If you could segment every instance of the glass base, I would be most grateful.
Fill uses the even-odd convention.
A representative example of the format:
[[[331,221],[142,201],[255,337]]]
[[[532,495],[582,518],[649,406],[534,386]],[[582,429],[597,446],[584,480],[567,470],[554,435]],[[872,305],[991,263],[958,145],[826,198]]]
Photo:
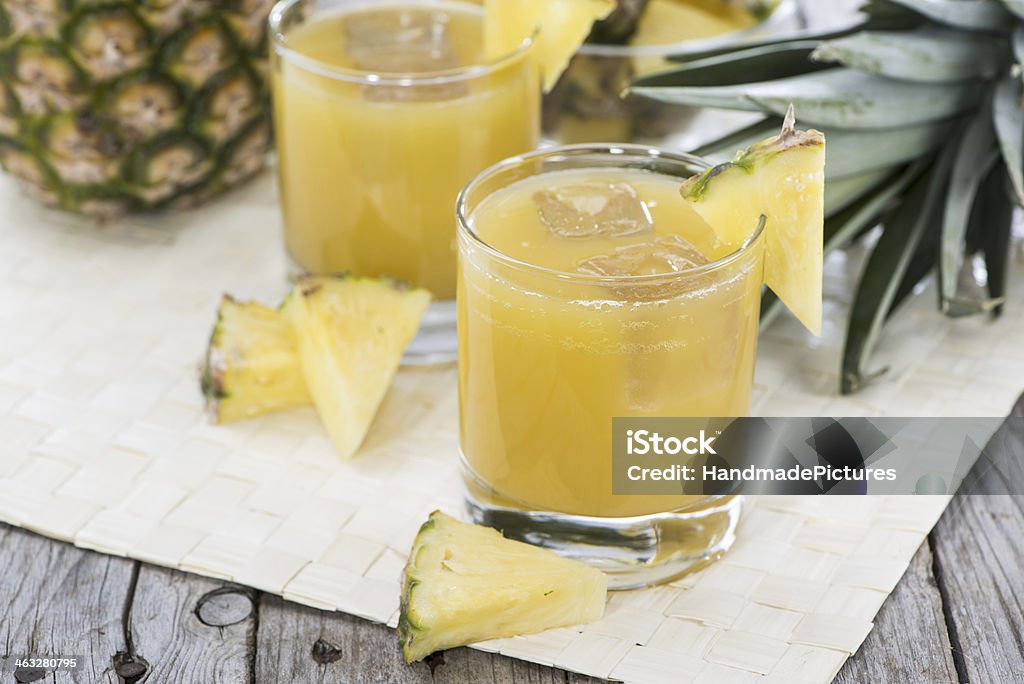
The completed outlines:
[[[742,508],[742,496],[714,497],[685,509],[643,516],[616,518],[581,516],[549,512],[528,511],[487,502],[488,496],[467,481],[466,507],[473,522],[497,528],[507,537],[552,550],[560,555],[582,561],[605,572],[610,590],[636,589],[668,582],[704,567],[721,557],[733,544]]]
[[[453,362],[457,357],[456,310],[456,301],[436,301],[432,303],[422,319],[420,328],[416,336],[406,348],[402,361],[403,365],[426,365]]]

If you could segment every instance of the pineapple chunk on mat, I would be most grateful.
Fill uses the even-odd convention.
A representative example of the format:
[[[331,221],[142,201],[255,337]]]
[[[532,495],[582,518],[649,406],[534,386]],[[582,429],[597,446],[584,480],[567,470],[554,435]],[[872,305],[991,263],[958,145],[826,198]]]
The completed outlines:
[[[350,459],[359,448],[398,368],[405,348],[415,335],[430,301],[429,293],[421,289],[410,289],[394,281],[345,277],[341,278],[311,278],[300,282],[286,300],[282,310],[284,317],[291,325],[303,378],[338,457],[344,460]]]
[[[577,561],[563,558],[550,551],[506,538],[492,528],[460,522],[436,510],[421,528],[414,542],[404,571],[398,632],[406,662],[418,661],[435,651],[485,640],[534,633],[550,629],[596,621],[603,615],[607,591],[606,577],[601,571]]]
[[[226,423],[277,411],[309,405],[311,400],[301,373],[290,327],[277,310],[255,302],[240,302],[225,294],[218,309],[218,318],[209,342],[201,377],[201,386],[211,420],[216,423]]]
[[[712,227],[722,242],[735,249],[742,247],[758,223],[761,215],[766,216],[765,237],[766,245],[765,282],[812,334],[821,335],[822,310],[825,138],[819,131],[796,131],[792,107],[779,134],[738,153],[733,161],[719,165],[687,180],[681,188],[681,195]]]

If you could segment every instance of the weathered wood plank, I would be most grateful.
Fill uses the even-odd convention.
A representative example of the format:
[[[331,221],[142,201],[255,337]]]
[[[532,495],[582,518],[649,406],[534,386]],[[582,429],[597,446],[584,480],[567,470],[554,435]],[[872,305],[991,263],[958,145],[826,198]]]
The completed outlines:
[[[219,684],[247,684],[251,683],[257,621],[255,591],[181,572],[153,566],[141,566],[129,615],[133,651],[149,665],[145,682],[215,682]]]
[[[931,549],[927,543],[922,545],[899,584],[885,602],[875,619],[875,626],[858,652],[846,662],[835,680],[835,684],[841,684],[925,682],[935,684],[958,681],[943,613],[941,596],[933,574]]]
[[[1024,682],[1024,496],[1007,494],[1021,487],[1024,461],[1024,400],[1023,396],[1014,409],[1011,416],[993,438],[965,484],[971,493],[957,496],[951,503],[930,536],[935,556],[936,575],[943,594],[946,620],[954,646],[954,656],[962,682]]]
[[[489,684],[564,684],[568,681],[566,672],[466,648],[453,649],[411,666],[403,661],[393,629],[340,613],[326,612],[287,602],[276,596],[264,595],[260,607],[255,679],[262,684],[291,684],[296,681],[323,684],[376,684],[383,681],[392,684],[458,683]],[[594,684],[597,680],[578,678],[572,680],[573,684]]]
[[[84,656],[84,665],[78,672],[61,672],[56,681],[79,684],[116,683],[120,680],[113,671],[115,656],[125,649],[122,616],[130,587],[134,565],[132,561],[93,553],[21,530],[0,525],[0,627],[0,642],[4,647],[4,654],[33,654],[39,656]]]
[[[287,602],[276,596],[264,595],[260,601],[255,670],[256,681],[262,684],[291,684],[296,681],[311,684],[368,684],[379,682],[394,684],[427,684],[432,680],[429,666],[422,662],[410,668],[403,661],[392,630],[345,614],[322,611]]]
[[[433,669],[434,682],[446,684],[464,684],[472,682],[503,684],[507,683],[540,684],[599,684],[599,680],[519,660],[466,648],[461,648],[443,652],[443,663]]]
[[[970,682],[1024,682],[1024,497],[1007,495],[971,495],[955,498],[932,534],[939,580],[943,589],[947,619],[956,645],[962,680]]]

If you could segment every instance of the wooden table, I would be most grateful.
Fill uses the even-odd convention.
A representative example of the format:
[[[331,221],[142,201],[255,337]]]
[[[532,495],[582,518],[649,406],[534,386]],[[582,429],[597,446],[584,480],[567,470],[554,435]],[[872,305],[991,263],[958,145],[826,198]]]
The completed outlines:
[[[85,655],[83,669],[47,677],[41,672],[4,670],[0,682],[163,683],[205,684],[406,683],[434,682],[473,683],[581,684],[597,680],[465,648],[449,650],[410,667],[402,661],[393,630],[351,616],[304,607],[255,590],[121,558],[101,555],[6,526],[0,526],[0,635],[6,654]],[[916,555],[908,571],[877,616],[873,631],[858,653],[849,660],[835,681],[843,683],[924,682],[988,684],[1024,681],[1024,496],[1005,496],[1007,469],[1018,484],[1023,481],[1024,429],[1020,420],[1005,425],[993,440],[1002,442],[1001,454],[1017,453],[1016,463],[978,464],[976,490],[989,493],[957,497]],[[1013,414],[1024,418],[1024,397]]]

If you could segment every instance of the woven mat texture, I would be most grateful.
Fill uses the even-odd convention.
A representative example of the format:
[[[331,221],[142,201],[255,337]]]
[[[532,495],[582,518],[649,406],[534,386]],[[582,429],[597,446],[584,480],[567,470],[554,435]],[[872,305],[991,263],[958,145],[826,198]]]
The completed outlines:
[[[253,586],[299,602],[394,625],[398,603],[398,578],[417,526],[435,507],[460,514],[460,488],[456,468],[456,386],[453,367],[401,371],[361,455],[350,463],[337,462],[311,408],[222,427],[209,426],[203,414],[196,373],[222,291],[276,303],[286,290],[275,193],[269,173],[225,201],[181,216],[131,220],[104,228],[35,207],[3,179],[0,186],[0,437],[0,520],[85,547]],[[946,504],[945,498],[772,498],[750,501],[733,551],[722,562],[673,584],[650,590],[614,594],[604,619],[595,624],[480,644],[476,647],[596,676],[641,683],[828,682],[870,631],[873,617]],[[935,312],[933,291],[918,296],[888,327],[875,363],[891,368],[876,384],[852,398],[836,397],[837,371],[850,288],[861,263],[855,252],[828,261],[826,334],[810,339],[787,314],[762,337],[753,411],[765,415],[1004,415],[1021,388],[1024,281],[1018,274],[1007,313],[999,322],[945,320]]]

